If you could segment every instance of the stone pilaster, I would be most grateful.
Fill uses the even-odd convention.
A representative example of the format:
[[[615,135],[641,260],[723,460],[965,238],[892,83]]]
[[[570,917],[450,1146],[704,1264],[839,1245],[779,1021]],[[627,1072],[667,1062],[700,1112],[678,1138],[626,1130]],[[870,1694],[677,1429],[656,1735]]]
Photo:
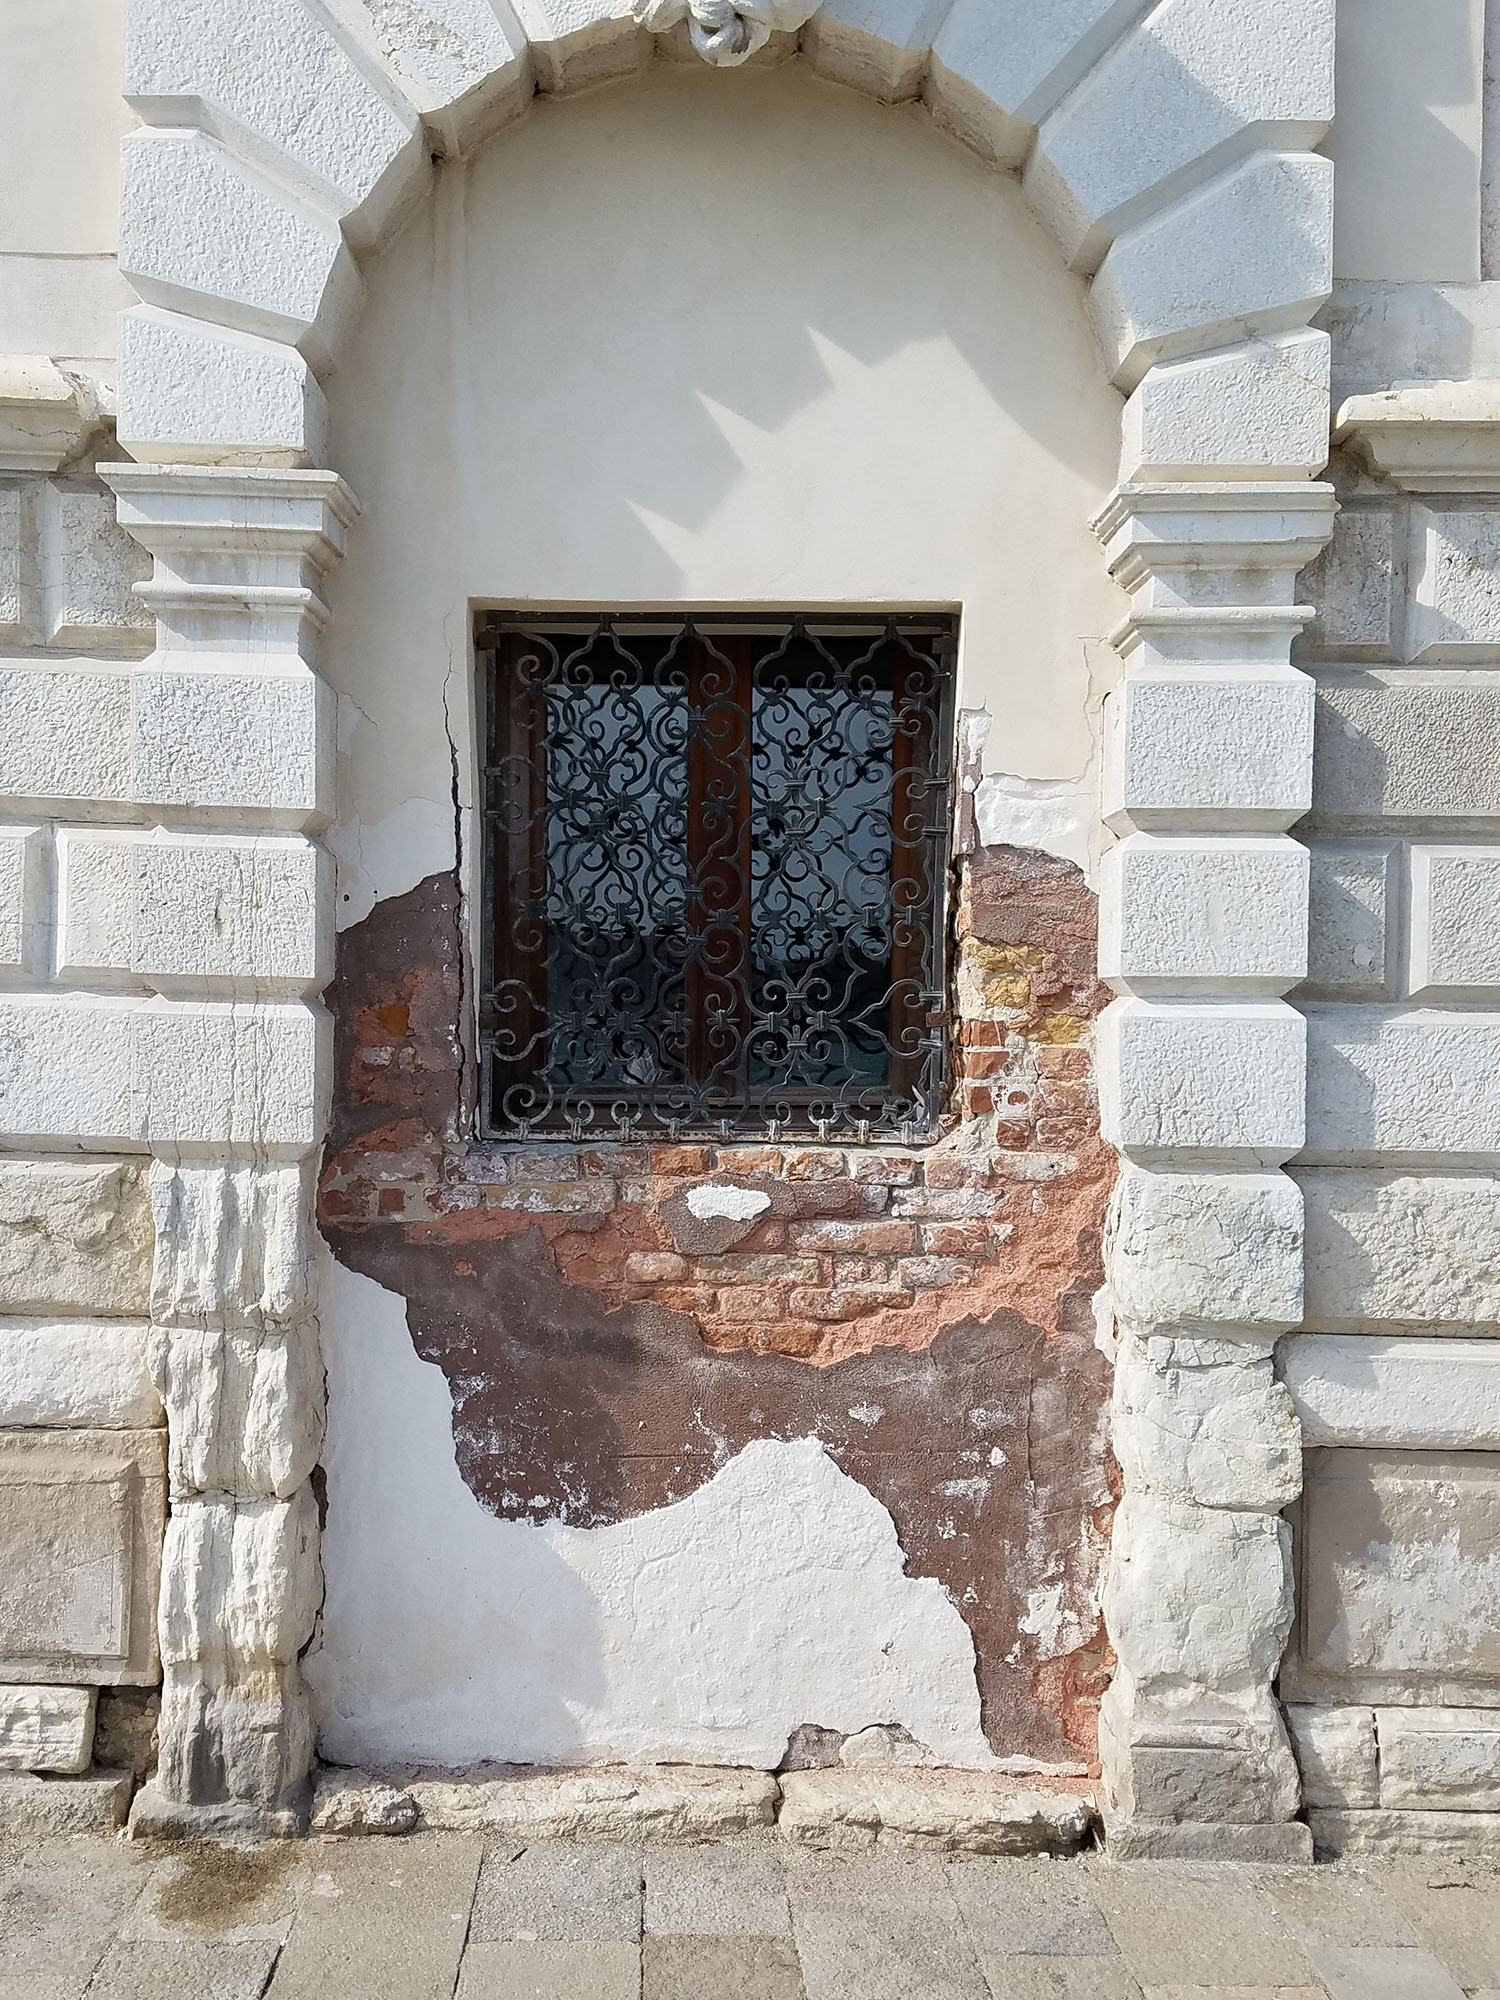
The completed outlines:
[[[329,974],[333,925],[328,866],[311,837],[331,815],[332,698],[314,670],[316,636],[327,615],[316,590],[356,509],[333,474],[220,467],[106,467],[124,525],[154,556],[154,577],[141,590],[158,617],[158,647],[132,674],[133,797],[156,828],[133,842],[129,864],[137,892],[132,967],[154,990],[137,1037],[138,1135],[149,1147],[155,1244],[149,1366],[168,1414],[170,1501],[158,1622],[164,1678],[158,1778],[138,1797],[131,1824],[149,1829],[293,1831],[300,1824],[314,1739],[299,1663],[321,1600],[317,1509],[309,1480],[322,1443],[322,1380],[312,1279],[312,1179],[329,1103],[328,1025],[315,996]]]
[[[1306,975],[1307,853],[1286,834],[1311,802],[1314,685],[1288,663],[1291,641],[1309,614],[1295,604],[1295,577],[1328,538],[1335,506],[1325,486],[1250,483],[1122,486],[1095,524],[1132,609],[1116,640],[1127,670],[1109,705],[1105,814],[1121,841],[1107,858],[1101,912],[1101,972],[1118,995],[1099,1023],[1104,1133],[1125,1160],[1110,1216],[1109,1273],[1121,1335],[1114,1402],[1114,1444],[1125,1478],[1104,1607],[1119,1665],[1101,1717],[1109,1840],[1119,1856],[1309,1857],[1296,1769],[1271,1686],[1294,1612],[1288,1528],[1280,1512],[1300,1491],[1299,1425],[1272,1367],[1276,1336],[1302,1317],[1302,1218],[1299,1188],[1279,1169],[1304,1143],[1305,1022],[1280,996]]]

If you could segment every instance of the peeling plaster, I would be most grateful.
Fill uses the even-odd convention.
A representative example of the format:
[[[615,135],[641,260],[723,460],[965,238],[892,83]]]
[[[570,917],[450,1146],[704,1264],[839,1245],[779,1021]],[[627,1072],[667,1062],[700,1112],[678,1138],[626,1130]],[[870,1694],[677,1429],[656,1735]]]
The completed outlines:
[[[373,824],[365,824],[357,817],[328,831],[326,843],[336,860],[336,923],[341,931],[363,920],[377,903],[406,893],[431,874],[455,867],[454,800],[408,799]]]
[[[973,1641],[961,1615],[937,1580],[909,1575],[890,1513],[813,1438],[751,1441],[687,1498],[596,1530],[496,1519],[464,1484],[456,1462],[447,1381],[413,1351],[401,1297],[326,1258],[323,1349],[329,1378],[325,1605],[318,1639],[306,1662],[326,1758],[375,1766],[423,1760],[454,1768],[485,1759],[551,1763],[631,1760],[775,1766],[805,1716],[848,1736],[877,1724],[902,1726],[941,1762],[976,1769],[996,1764],[981,1728]]]

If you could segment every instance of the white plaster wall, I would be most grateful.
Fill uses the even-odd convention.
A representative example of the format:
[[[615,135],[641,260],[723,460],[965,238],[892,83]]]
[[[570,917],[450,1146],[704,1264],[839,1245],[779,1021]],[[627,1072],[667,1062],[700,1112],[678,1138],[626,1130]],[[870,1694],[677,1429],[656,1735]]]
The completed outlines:
[[[1463,282],[1479,279],[1484,0],[1338,0],[1335,125],[1327,149],[1336,163],[1334,273],[1341,280]]]
[[[136,121],[120,95],[124,0],[0,0],[0,353],[34,353],[102,363],[114,354],[114,314],[133,300],[115,268],[120,138]]]
[[[935,130],[919,108],[883,109],[796,70],[728,75],[662,63],[645,78],[566,102],[545,101],[467,166],[443,169],[437,199],[369,273],[369,295],[352,349],[330,382],[334,460],[365,508],[333,587],[327,670],[345,701],[341,919],[453,860],[447,713],[468,773],[469,601],[959,605],[965,618],[961,702],[994,710],[986,766],[1054,782],[1081,777],[1093,751],[1091,654],[1120,611],[1087,522],[1112,485],[1120,416],[1085,316],[1081,293],[1010,179],[995,174]]]
[[[816,1441],[752,1443],[687,1500],[595,1531],[497,1520],[462,1483],[454,1456],[448,1388],[440,1369],[416,1358],[400,1297],[324,1258],[323,1355],[328,1372],[327,1519],[322,1548],[327,1592],[318,1637],[306,1662],[326,1758],[374,1767],[425,1760],[453,1769],[478,1760],[557,1763],[685,1761],[775,1767],[794,1728],[807,1721],[850,1733],[873,1723],[901,1723],[945,1763],[981,1768],[995,1763],[981,1730],[971,1635],[938,1582],[906,1576],[894,1525],[871,1493],[839,1470]]]

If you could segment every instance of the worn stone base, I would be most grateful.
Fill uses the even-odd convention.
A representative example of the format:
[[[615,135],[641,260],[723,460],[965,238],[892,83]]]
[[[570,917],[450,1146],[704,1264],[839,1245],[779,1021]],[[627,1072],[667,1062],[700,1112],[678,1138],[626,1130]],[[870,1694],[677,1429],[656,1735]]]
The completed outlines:
[[[1449,1853],[1488,1858],[1500,1857],[1500,1813],[1473,1811],[1434,1811],[1375,1809],[1311,1810],[1308,1815],[1312,1837],[1319,1854],[1332,1858],[1350,1856]]]
[[[353,1771],[320,1769],[315,1780],[312,1831],[402,1833],[415,1829],[496,1831],[530,1839],[708,1841],[732,1837],[772,1824],[780,1791],[774,1777],[760,1771],[680,1766],[560,1771],[485,1765],[467,1773],[430,1773],[392,1781]]]
[[[153,1838],[192,1839],[237,1843],[298,1837],[307,1827],[306,1803],[278,1808],[263,1808],[237,1803],[187,1805],[165,1798],[154,1784],[147,1784],[137,1793],[130,1812],[128,1831],[131,1839]]]
[[[133,1781],[129,1771],[93,1770],[77,1776],[6,1775],[0,1778],[0,1827],[5,1833],[26,1835],[114,1833],[125,1822]]]
[[[1311,1864],[1315,1839],[1311,1828],[1301,1821],[1249,1824],[1151,1821],[1133,1818],[1106,1824],[1106,1854],[1117,1861],[1177,1860]]]
[[[464,1774],[381,1777],[357,1770],[321,1768],[316,1776],[310,1831],[320,1834],[400,1834],[419,1829],[484,1829],[534,1839],[688,1842],[724,1840],[777,1826],[784,1837],[806,1845],[868,1847],[884,1845],[991,1854],[1067,1853],[1082,1845],[1095,1821],[1092,1794],[1087,1786],[1037,1783],[961,1771],[875,1767],[815,1769],[776,1776],[746,1769],[665,1766],[567,1771],[488,1767]]]
[[[1091,1797],[1082,1789],[1043,1789],[1012,1779],[948,1770],[829,1768],[784,1774],[778,1826],[785,1837],[811,1846],[888,1846],[997,1855],[1075,1852],[1089,1835],[1095,1816]]]

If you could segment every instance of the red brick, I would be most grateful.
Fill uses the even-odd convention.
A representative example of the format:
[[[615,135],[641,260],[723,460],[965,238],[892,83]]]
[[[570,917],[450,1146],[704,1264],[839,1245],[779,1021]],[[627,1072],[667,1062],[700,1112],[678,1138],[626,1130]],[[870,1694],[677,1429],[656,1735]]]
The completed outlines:
[[[990,1080],[1009,1074],[1014,1066],[1012,1059],[1008,1054],[992,1051],[970,1051],[965,1054],[962,1063],[962,1072],[966,1080]]]
[[[995,1093],[989,1085],[970,1085],[963,1088],[963,1107],[965,1115],[972,1118],[987,1115],[995,1111]]]
[[[817,1257],[762,1255],[731,1255],[697,1260],[696,1273],[699,1278],[715,1285],[817,1284],[822,1274]]]
[[[398,1187],[382,1187],[379,1191],[378,1207],[379,1213],[383,1215],[401,1214],[405,1211],[406,1200],[405,1191]]]
[[[921,1250],[925,1253],[981,1260],[992,1254],[996,1246],[1012,1233],[1012,1226],[977,1220],[928,1223],[920,1227]]]
[[[925,1161],[924,1176],[928,1188],[960,1188],[989,1186],[993,1181],[993,1164],[988,1158],[956,1153],[934,1152]]]
[[[724,1290],[721,1295],[719,1310],[721,1318],[731,1321],[768,1321],[788,1316],[786,1293],[770,1288],[760,1288],[748,1286],[735,1286]]]
[[[494,1190],[487,1199],[487,1206],[536,1214],[604,1214],[613,1210],[616,1203],[616,1185],[610,1180],[575,1181],[554,1183],[524,1181],[512,1186]]]
[[[777,1149],[767,1147],[737,1146],[720,1147],[715,1150],[715,1170],[743,1176],[758,1174],[779,1174],[782,1166],[782,1153]]]
[[[916,1247],[915,1223],[884,1220],[843,1221],[831,1220],[794,1224],[791,1231],[792,1242],[798,1249],[839,1250],[851,1253],[897,1253],[913,1251]]]
[[[846,1157],[843,1152],[830,1149],[807,1149],[783,1153],[783,1171],[787,1179],[794,1181],[827,1180],[843,1177],[846,1172]]]
[[[575,1151],[563,1151],[546,1147],[519,1149],[508,1156],[509,1177],[511,1181],[539,1182],[557,1184],[577,1180],[580,1173],[579,1157]]]
[[[645,1175],[649,1169],[649,1149],[645,1147],[610,1146],[581,1151],[578,1156],[580,1173],[586,1177],[595,1176],[616,1177],[628,1174]]]
[[[884,1189],[861,1186],[848,1179],[798,1182],[792,1188],[798,1217],[839,1216],[848,1217],[866,1212],[864,1198],[873,1194],[881,1195],[880,1206],[884,1207]]]
[[[651,1251],[631,1254],[626,1259],[625,1274],[628,1281],[639,1284],[674,1283],[684,1281],[688,1276],[688,1261],[683,1257],[672,1252]]]
[[[916,1179],[919,1163],[916,1157],[852,1151],[848,1157],[850,1174],[857,1182],[875,1181],[887,1186],[909,1185]]]
[[[902,1259],[898,1265],[898,1275],[900,1282],[914,1290],[939,1289],[972,1282],[974,1274],[971,1264],[951,1257],[923,1256]]]
[[[893,1204],[893,1215],[898,1219],[917,1218],[928,1220],[970,1220],[997,1214],[1004,1202],[1004,1192],[970,1186],[913,1189],[898,1191]]]
[[[892,1275],[892,1261],[887,1257],[836,1256],[833,1261],[835,1284],[841,1288],[862,1284],[888,1285]]]
[[[795,1358],[805,1358],[816,1353],[827,1337],[827,1326],[811,1322],[783,1319],[766,1323],[764,1330],[758,1330],[754,1344],[757,1351],[776,1353]]]
[[[654,1302],[668,1308],[696,1314],[714,1312],[718,1305],[718,1296],[714,1290],[702,1287],[683,1286],[679,1287],[662,1287],[653,1291],[650,1296]]]
[[[888,1286],[860,1286],[825,1291],[797,1290],[792,1293],[790,1303],[792,1312],[810,1320],[838,1323],[850,1321],[883,1310],[900,1310],[910,1307],[915,1301],[910,1291]]]
[[[709,1149],[702,1147],[679,1146],[675,1147],[653,1147],[650,1153],[650,1170],[653,1176],[704,1175],[713,1170]]]
[[[1005,1046],[1006,1037],[1004,1024],[999,1022],[975,1020],[964,1020],[959,1024],[958,1040],[960,1048],[997,1049]]]

